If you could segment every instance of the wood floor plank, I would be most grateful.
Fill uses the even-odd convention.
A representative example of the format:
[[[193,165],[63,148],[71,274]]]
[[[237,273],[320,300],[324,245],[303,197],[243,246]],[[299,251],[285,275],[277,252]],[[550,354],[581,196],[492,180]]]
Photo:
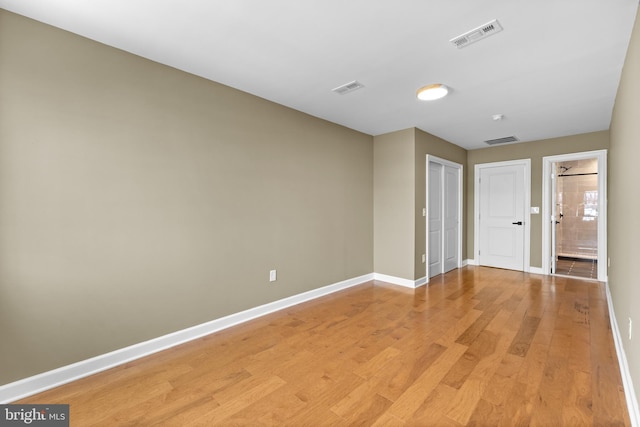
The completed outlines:
[[[264,425],[271,426],[282,425],[286,423],[292,413],[296,413],[302,410],[306,407],[307,403],[294,394],[292,388],[285,385],[264,396],[260,397],[244,408],[226,419],[224,423],[228,425],[245,425],[257,426]]]
[[[525,357],[531,344],[531,342],[537,330],[540,320],[538,317],[526,316],[517,334],[514,338],[508,350],[508,353],[523,357]]]
[[[461,318],[454,321],[450,318],[448,322],[443,322],[443,327],[442,329],[443,333],[436,341],[438,344],[446,346],[455,341],[467,330],[475,323],[482,313],[481,311],[471,309]]]
[[[474,309],[483,311],[485,310],[495,303],[499,296],[504,292],[504,288],[492,286],[487,286],[478,292],[474,294],[473,299],[479,301],[474,307]]]
[[[289,421],[285,424],[294,426],[308,424],[310,420],[335,420],[334,426],[342,422],[342,418],[330,409],[347,397],[353,391],[367,382],[359,376],[352,373],[346,373],[338,378],[333,378],[326,375],[319,376],[316,374],[306,376],[293,386],[297,388],[296,396],[307,404],[300,412],[290,414]]]
[[[534,388],[537,390],[537,385],[531,388],[531,385],[516,381],[503,407],[503,415],[498,425],[502,427],[521,426],[529,426],[530,422],[532,409],[536,393],[531,389]]]
[[[498,313],[501,307],[492,304],[486,308],[473,324],[468,327],[456,340],[456,342],[468,346],[472,344],[478,337]]]
[[[474,411],[465,426],[498,426],[504,415],[504,406],[494,404],[484,399],[480,399]]]
[[[418,377],[438,359],[446,349],[446,348],[432,342],[426,350],[422,349],[416,353],[406,352],[402,353],[393,363],[387,364],[384,370],[380,371],[370,380],[375,383],[379,394],[388,399],[394,401],[410,387]]]
[[[406,423],[400,420],[388,412],[383,413],[370,427],[402,427],[406,426]]]
[[[486,386],[481,399],[494,406],[503,406],[509,394],[510,390],[514,387],[517,376],[523,362],[523,358],[510,354],[506,354],[502,359],[494,374]]]
[[[462,385],[459,390],[451,400],[449,409],[446,413],[447,417],[451,418],[461,424],[467,424],[480,400],[490,380],[500,366],[500,362],[508,354],[507,350],[517,332],[517,323],[509,321],[512,317],[520,318],[520,314],[516,310],[509,318],[505,317],[502,324],[498,325],[495,330],[500,332],[493,332],[488,328],[482,333],[488,336],[491,341],[486,345],[482,356],[470,374],[467,380]],[[499,318],[496,316],[494,322]]]
[[[544,344],[535,342],[535,340],[530,348],[519,371],[515,382],[510,390],[504,405],[505,409],[503,419],[500,424],[505,426],[514,425],[528,425],[530,420],[533,406],[538,397],[539,386],[543,376],[544,369],[548,354],[548,346]]]
[[[395,348],[391,347],[387,347],[380,351],[373,357],[364,363],[360,364],[360,366],[354,370],[354,373],[361,376],[366,379],[368,379],[372,377],[387,365],[393,363],[394,359],[397,359],[402,352]]]
[[[555,357],[551,354],[546,362],[538,392],[532,411],[530,425],[535,426],[547,426],[552,425],[562,419],[563,404],[565,396],[568,395],[571,377],[571,373],[568,368],[568,362],[566,357]]]
[[[358,422],[367,425],[371,424],[385,412],[392,402],[378,394],[374,386],[369,382],[365,382],[350,393],[343,399],[331,408],[331,411],[350,423]]]
[[[186,425],[190,424],[213,425],[216,423],[221,423],[246,408],[265,395],[271,393],[284,386],[286,382],[278,377],[274,376],[268,376],[266,377],[254,377],[243,386],[242,390],[238,390],[233,399],[228,398],[221,405],[206,411],[202,411],[199,407],[194,410],[182,411],[168,420],[168,425]],[[221,397],[217,393],[213,398],[217,400]]]
[[[424,402],[430,394],[441,382],[443,378],[453,365],[464,353],[468,347],[454,343],[444,351],[425,372],[417,378],[414,382],[393,404],[389,409],[389,412],[398,418],[404,421],[408,420]]]
[[[479,364],[482,359],[495,352],[497,340],[497,335],[487,331],[482,331],[453,366],[452,366],[443,379],[442,383],[456,389],[460,389],[476,366]]]
[[[463,425],[452,419],[445,414],[452,400],[456,394],[457,390],[445,384],[440,383],[427,398],[418,408],[413,414],[409,424],[415,423],[415,425],[445,425],[458,426]]]
[[[572,377],[568,394],[564,397],[565,404],[563,405],[561,418],[566,425],[592,425],[593,421],[591,379],[590,374],[586,372],[571,370]]]
[[[262,425],[267,426],[407,426],[630,425],[610,324],[604,284],[567,277],[551,277],[498,269],[468,266],[433,278],[428,285],[414,290],[379,282],[371,282],[292,307],[17,402],[22,403],[70,403],[71,425],[130,426]]]

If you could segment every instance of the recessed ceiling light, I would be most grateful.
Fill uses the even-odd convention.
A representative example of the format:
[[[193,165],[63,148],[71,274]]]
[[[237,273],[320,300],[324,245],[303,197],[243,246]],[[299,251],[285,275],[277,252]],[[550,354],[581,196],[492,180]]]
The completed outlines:
[[[441,84],[431,84],[421,88],[417,91],[417,95],[418,99],[423,100],[434,100],[442,98],[448,94],[449,90],[445,85]]]

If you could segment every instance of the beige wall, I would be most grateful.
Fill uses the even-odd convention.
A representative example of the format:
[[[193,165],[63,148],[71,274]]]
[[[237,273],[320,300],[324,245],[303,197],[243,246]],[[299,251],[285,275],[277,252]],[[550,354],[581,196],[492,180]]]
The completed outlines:
[[[466,253],[465,224],[465,217],[466,211],[464,207],[466,187],[465,179],[467,172],[467,150],[446,141],[419,129],[415,129],[415,209],[414,213],[415,221],[415,251],[414,255],[415,269],[414,278],[418,279],[427,276],[427,264],[421,262],[422,254],[426,254],[426,218],[422,216],[422,211],[426,206],[426,155],[431,155],[463,165],[463,175],[462,179],[463,189],[463,205],[462,209],[463,215],[460,224],[462,228],[462,248],[463,260]]]
[[[636,394],[636,402],[640,399],[640,316],[640,287],[638,283],[638,245],[640,241],[640,191],[638,187],[640,182],[640,78],[640,14],[638,12],[620,83],[611,123],[611,142],[609,155],[608,182],[608,252],[611,262],[609,270],[609,283],[617,322],[620,332]],[[634,340],[628,340],[628,318],[633,320]]]
[[[376,273],[412,280],[414,275],[414,254],[415,224],[414,219],[415,193],[414,128],[404,130],[374,137],[374,269]]]
[[[275,300],[373,271],[373,138],[232,89],[0,10],[0,289],[0,385]],[[268,270],[278,269],[278,281],[268,283]]]
[[[426,276],[426,265],[421,258],[425,252],[426,234],[426,223],[421,211],[426,205],[426,155],[429,154],[461,164],[466,170],[466,150],[418,129],[413,128],[374,137],[374,272],[410,280],[417,280]]]
[[[542,157],[549,156],[605,149],[609,148],[609,131],[591,133],[517,144],[504,145],[468,151],[467,159],[469,172],[467,176],[466,186],[467,232],[467,250],[466,254],[468,259],[474,259],[474,173],[475,165],[479,164],[520,159],[531,159],[531,206],[539,206],[542,210]],[[531,215],[530,266],[542,268],[542,224],[541,215]]]

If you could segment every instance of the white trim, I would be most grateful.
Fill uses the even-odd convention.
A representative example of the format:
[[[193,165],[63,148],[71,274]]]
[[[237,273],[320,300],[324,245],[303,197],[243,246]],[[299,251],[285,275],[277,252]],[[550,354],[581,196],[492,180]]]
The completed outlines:
[[[474,259],[465,259],[463,262],[463,266],[470,265],[474,266],[477,265],[476,260]]]
[[[525,217],[524,226],[524,246],[523,254],[524,258],[523,269],[524,272],[530,271],[530,259],[531,207],[531,158],[527,159],[522,159],[488,163],[476,164],[474,168],[474,256],[477,263],[473,265],[479,265],[480,259],[479,252],[480,248],[479,241],[479,214],[480,186],[479,182],[480,176],[479,170],[486,167],[495,167],[519,165],[524,165],[525,169],[524,176],[524,199],[525,210],[524,213]]]
[[[85,377],[190,341],[277,311],[345,289],[373,280],[375,274],[367,274],[289,297],[217,319],[114,351],[4,385],[0,386],[0,404],[9,403]]]
[[[426,276],[417,280],[413,280],[377,273],[373,273],[373,280],[381,281],[396,285],[414,289],[421,286],[425,285],[427,282]]]
[[[428,279],[426,276],[419,279],[415,280],[415,288],[423,286],[427,284],[428,283]]]
[[[551,221],[555,220],[552,216],[551,204],[552,174],[551,167],[553,163],[557,162],[596,158],[598,161],[598,225],[598,264],[597,280],[603,282],[607,281],[608,274],[607,241],[607,149],[593,151],[543,157],[542,218],[542,230],[543,234],[542,239],[542,269],[550,275],[551,269],[551,261],[552,253],[551,246],[552,232]]]
[[[544,269],[537,267],[530,267],[529,269],[529,273],[536,274],[544,275],[543,270]]]
[[[444,166],[448,166],[457,169],[458,173],[458,187],[457,191],[458,199],[458,234],[457,238],[458,242],[458,261],[457,268],[463,267],[462,255],[463,229],[462,225],[463,215],[463,176],[464,166],[460,164],[428,154],[426,155],[425,178],[425,210],[427,214],[424,216],[425,226],[425,256],[426,260],[425,264],[426,284],[429,280],[429,237],[429,218],[428,214],[429,210],[429,163],[432,162],[442,165],[444,175]],[[444,271],[444,263],[442,263],[442,274]],[[444,241],[443,243],[442,253],[444,254]],[[441,184],[444,186],[444,182]]]
[[[632,427],[640,426],[640,413],[638,403],[634,389],[633,383],[622,341],[614,310],[609,284],[605,283],[606,294],[613,337],[618,359],[625,395],[628,410]]]

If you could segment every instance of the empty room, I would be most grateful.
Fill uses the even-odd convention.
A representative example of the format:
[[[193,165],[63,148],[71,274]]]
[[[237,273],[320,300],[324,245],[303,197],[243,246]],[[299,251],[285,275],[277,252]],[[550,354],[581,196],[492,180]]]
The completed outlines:
[[[640,23],[637,0],[502,1],[212,1],[144,1],[0,0],[0,425],[113,426],[468,426],[639,426],[640,328],[640,291],[634,268],[640,234],[640,78]]]

